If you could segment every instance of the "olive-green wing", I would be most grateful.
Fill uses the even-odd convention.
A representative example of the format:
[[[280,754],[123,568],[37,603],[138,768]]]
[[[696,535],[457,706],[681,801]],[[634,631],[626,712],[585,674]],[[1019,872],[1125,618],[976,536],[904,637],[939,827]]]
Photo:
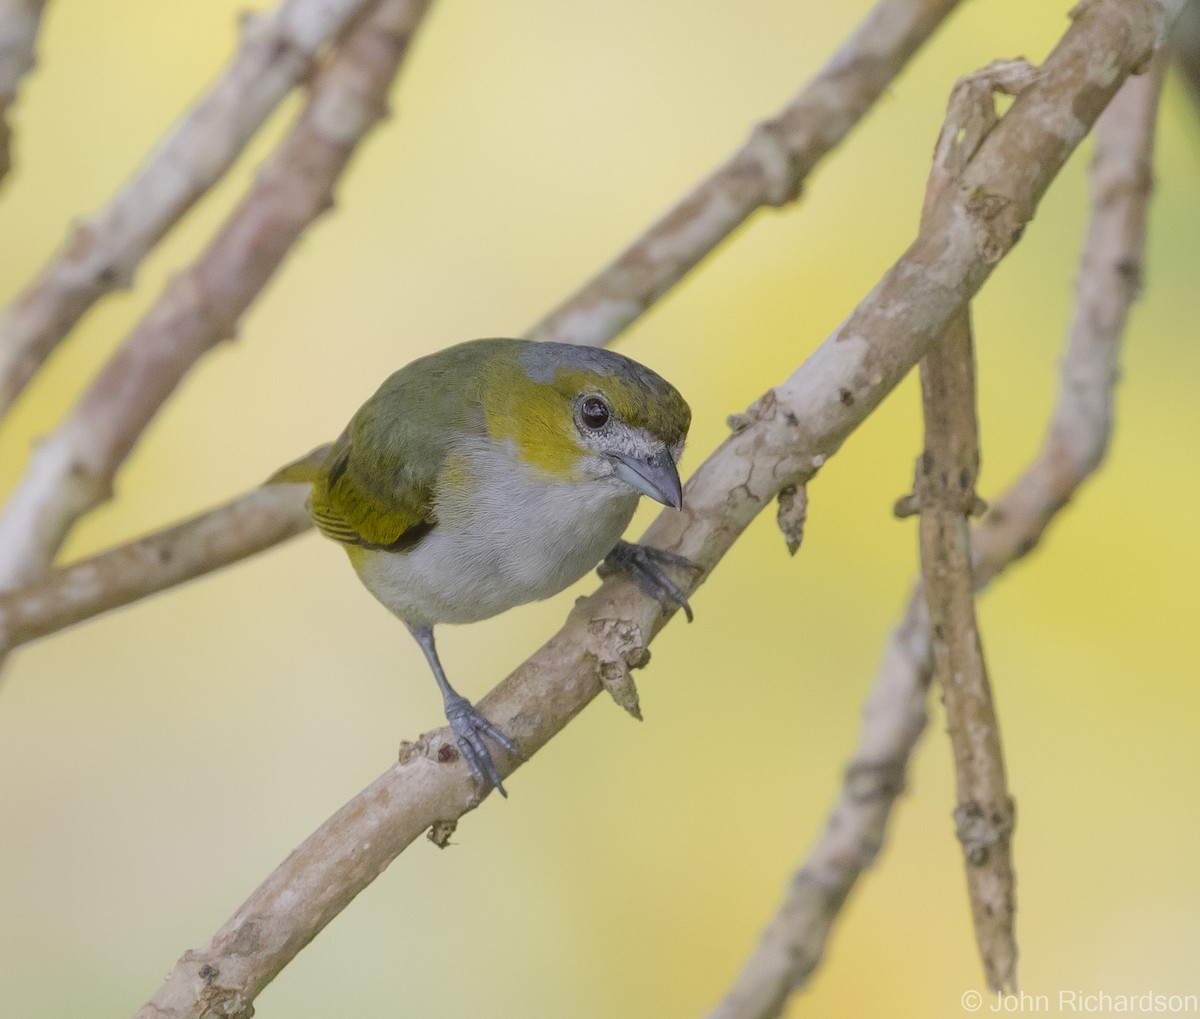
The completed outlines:
[[[317,528],[327,537],[347,545],[398,551],[413,547],[437,523],[434,512],[435,482],[445,457],[440,444],[420,422],[407,424],[391,415],[383,422],[368,402],[335,444],[321,447],[273,475],[268,483],[307,482],[312,485],[309,512]]]
[[[421,470],[413,455],[398,456],[396,451],[374,451],[360,441],[356,443],[349,432],[333,447],[323,483],[314,485],[309,511],[323,535],[346,544],[397,551],[410,548],[430,531],[436,522],[433,510],[436,470]]]
[[[312,485],[310,512],[324,535],[350,545],[400,550],[410,547],[437,524],[434,508],[439,479],[460,435],[484,434],[479,399],[482,375],[497,357],[514,358],[513,345],[520,341],[485,340],[458,345],[413,362],[392,375],[360,409],[335,444],[317,450],[275,475],[275,481],[309,481]]]

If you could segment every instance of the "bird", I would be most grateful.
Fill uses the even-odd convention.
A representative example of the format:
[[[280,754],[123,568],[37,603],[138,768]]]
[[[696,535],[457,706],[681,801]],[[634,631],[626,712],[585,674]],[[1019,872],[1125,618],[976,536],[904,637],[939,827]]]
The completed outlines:
[[[440,661],[433,634],[434,626],[475,622],[559,592],[600,564],[602,574],[622,569],[658,601],[693,615],[683,590],[667,571],[697,569],[685,556],[621,540],[641,496],[681,510],[683,489],[677,467],[692,418],[689,406],[677,389],[648,367],[613,351],[555,342],[496,338],[467,341],[420,358],[393,373],[354,415],[340,437],[273,473],[266,484],[301,483],[309,485],[308,512],[320,533],[342,546],[366,589],[407,627],[424,654],[443,698],[445,714],[461,754],[484,796],[493,788],[507,795],[485,738],[522,760],[515,743],[451,686]]]

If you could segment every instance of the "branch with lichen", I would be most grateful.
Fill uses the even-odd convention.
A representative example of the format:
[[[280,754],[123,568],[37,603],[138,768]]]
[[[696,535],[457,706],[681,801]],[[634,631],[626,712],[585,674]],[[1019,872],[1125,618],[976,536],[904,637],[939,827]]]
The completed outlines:
[[[765,203],[764,195],[798,191],[808,171],[846,135],[956,4],[957,0],[881,0],[820,73],[785,110],[756,130],[754,138],[771,137],[790,153],[786,160],[766,158],[770,151],[754,140],[631,246],[623,257],[545,319],[532,335],[539,339],[553,338],[596,345],[607,344],[637,317],[604,313],[580,315],[600,293],[621,294],[644,310],[712,250],[735,225]],[[96,580],[85,588],[76,587],[70,566],[49,572],[28,590],[0,596],[0,651],[57,628],[128,603],[229,563],[228,559],[206,563],[185,553],[164,567],[137,552],[152,537],[89,559],[88,574]],[[264,549],[273,534],[293,534],[294,508],[280,505],[276,530],[264,527],[227,546],[248,557]],[[180,524],[161,534],[159,545],[189,549],[206,544],[215,516],[201,515],[202,532],[193,539]],[[781,502],[781,521],[788,521],[796,548],[803,528],[803,490],[795,497],[786,492]],[[628,275],[627,267],[646,266],[646,271]],[[195,572],[180,571],[179,562],[190,563]]]
[[[35,44],[46,0],[0,0],[0,183],[6,177],[12,165],[11,148],[11,129],[8,122],[8,112],[17,95],[21,80],[36,64]]]
[[[0,418],[4,415],[43,362],[91,306],[113,290],[129,286],[142,259],[225,172],[266,119],[291,90],[310,75],[324,46],[378,0],[283,0],[272,13],[244,17],[241,48],[226,71],[170,131],[104,209],[72,228],[62,247],[27,287],[0,314]]]
[[[360,140],[386,112],[389,89],[429,0],[382,0],[348,32],[311,86],[306,104],[286,138],[258,174],[255,183],[197,261],[168,284],[158,301],[93,381],[63,424],[38,446],[0,518],[0,587],[14,587],[33,578],[48,567],[76,520],[111,496],[114,477],[150,421],[196,361],[216,344],[233,335],[238,322],[308,226],[332,205],[333,191]]]
[[[680,580],[690,592],[703,581],[756,515],[785,488],[806,482],[915,364],[1017,240],[1045,190],[1127,75],[1146,61],[1164,24],[1164,9],[1154,0],[1099,0],[1083,9],[1030,85],[976,151],[956,188],[947,190],[923,220],[918,237],[838,331],[823,343],[791,377],[756,401],[735,432],[697,469],[685,488],[684,511],[660,514],[642,540],[689,557],[701,570]],[[404,746],[399,761],[319,828],[278,867],[203,948],[185,953],[152,1001],[139,1014],[147,1019],[205,1015],[250,1016],[255,997],[311,939],[406,848],[426,830],[443,844],[459,818],[479,804],[478,792],[444,727]],[[480,711],[512,737],[527,761],[601,691],[603,673],[645,663],[647,645],[671,614],[626,579],[613,576],[575,605],[563,629],[479,703]],[[1005,197],[1003,202],[978,203],[979,194]],[[498,761],[505,775],[522,762]]]
[[[1078,281],[1078,299],[1061,370],[1058,401],[1040,454],[972,529],[973,581],[980,590],[1036,546],[1052,520],[1102,462],[1109,444],[1118,355],[1128,311],[1139,292],[1155,122],[1165,58],[1161,52],[1144,75],[1129,79],[1097,122],[1091,177],[1091,212]],[[821,963],[834,924],[859,877],[873,865],[885,840],[893,807],[904,788],[908,762],[927,724],[926,703],[933,667],[928,615],[923,591],[918,587],[888,642],[864,709],[858,748],[846,771],[842,789],[814,846],[791,879],[781,903],[727,995],[709,1019],[773,1019]]]

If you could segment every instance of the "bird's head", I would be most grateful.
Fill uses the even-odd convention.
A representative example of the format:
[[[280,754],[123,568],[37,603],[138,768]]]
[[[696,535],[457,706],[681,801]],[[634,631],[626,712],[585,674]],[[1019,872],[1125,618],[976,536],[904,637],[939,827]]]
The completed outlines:
[[[679,509],[683,500],[677,465],[690,423],[690,409],[678,391],[658,374],[626,357],[607,350],[550,342],[484,341],[497,346],[485,379],[482,403],[487,431],[493,440],[510,440],[529,469],[545,477],[568,481],[604,480],[623,490],[642,494]]]

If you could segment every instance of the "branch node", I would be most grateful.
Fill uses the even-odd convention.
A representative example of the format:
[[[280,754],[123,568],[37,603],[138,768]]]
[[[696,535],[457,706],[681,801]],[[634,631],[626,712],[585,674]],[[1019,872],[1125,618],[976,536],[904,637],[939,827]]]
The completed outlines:
[[[427,833],[427,838],[440,849],[445,849],[451,844],[450,839],[457,827],[457,819],[439,819],[432,823]]]
[[[618,704],[637,720],[642,720],[639,696],[631,671],[645,666],[651,658],[639,626],[630,620],[618,618],[595,618],[588,623],[588,631],[593,640],[591,654],[596,661],[598,675],[603,686]]]
[[[844,787],[847,798],[853,802],[861,804],[877,801],[893,802],[905,789],[905,760],[888,760],[878,761],[856,760],[846,769]]]
[[[946,470],[944,450],[941,457],[928,448],[916,462],[914,491],[900,498],[894,506],[894,514],[901,519],[924,511],[945,511],[964,517],[977,517],[986,512],[988,505],[975,491],[974,484],[977,472],[977,458],[973,456],[955,470]]]
[[[773,119],[756,124],[742,153],[744,157],[754,161],[762,168],[764,179],[764,203],[778,209],[798,199],[803,192],[803,169],[783,134],[778,122]]]
[[[732,434],[739,434],[749,428],[754,422],[754,418],[749,412],[736,412],[727,416],[726,423]]]
[[[748,406],[745,411],[731,414],[726,419],[727,425],[733,434],[739,434],[745,431],[758,422],[773,420],[777,412],[778,398],[774,389],[770,389]],[[789,415],[789,423],[793,423],[791,419],[795,415]]]
[[[780,491],[778,500],[777,523],[784,536],[789,553],[794,556],[801,547],[807,515],[808,496],[806,485],[788,485]]]
[[[974,867],[987,866],[992,853],[997,847],[1006,846],[1010,840],[1015,827],[1015,801],[1009,796],[1004,808],[989,812],[975,799],[959,805],[953,812],[957,835],[962,845],[967,862]]]

